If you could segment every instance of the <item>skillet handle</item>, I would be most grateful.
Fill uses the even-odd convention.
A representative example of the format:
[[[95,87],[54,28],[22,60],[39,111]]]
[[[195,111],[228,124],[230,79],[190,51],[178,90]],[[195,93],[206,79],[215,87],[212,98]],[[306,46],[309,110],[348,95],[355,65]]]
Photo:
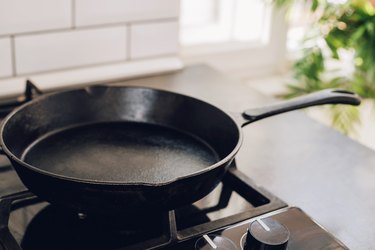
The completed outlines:
[[[291,111],[308,107],[326,104],[340,104],[359,105],[361,102],[360,98],[354,93],[344,90],[337,90],[327,89],[313,93],[303,96],[271,105],[263,107],[245,110],[242,115],[245,120],[243,126],[250,123],[260,120],[264,118]]]

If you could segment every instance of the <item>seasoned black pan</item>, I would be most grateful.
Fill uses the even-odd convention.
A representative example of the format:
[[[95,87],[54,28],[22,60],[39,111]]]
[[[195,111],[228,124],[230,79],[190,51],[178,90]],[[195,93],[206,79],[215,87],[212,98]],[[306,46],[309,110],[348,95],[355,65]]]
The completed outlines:
[[[357,105],[361,102],[353,93],[336,90],[326,90],[271,106],[247,110],[242,114],[232,116],[214,106],[200,100],[179,94],[150,88],[94,86],[87,88],[56,93],[42,96],[21,106],[6,117],[0,129],[0,143],[2,150],[8,157],[25,185],[37,195],[51,202],[63,205],[85,213],[96,212],[128,212],[149,209],[172,209],[195,201],[206,195],[220,182],[239,149],[242,141],[241,126],[269,116],[314,105],[339,103]]]

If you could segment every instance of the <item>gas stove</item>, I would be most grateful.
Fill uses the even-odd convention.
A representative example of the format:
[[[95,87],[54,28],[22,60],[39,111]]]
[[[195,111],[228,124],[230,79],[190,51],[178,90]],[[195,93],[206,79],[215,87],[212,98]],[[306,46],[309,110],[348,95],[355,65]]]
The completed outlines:
[[[5,156],[0,156],[0,249],[130,249],[285,249],[348,249],[337,239],[314,221],[299,208],[289,206],[284,202],[263,188],[259,187],[248,177],[239,171],[234,162],[221,183],[208,195],[202,199],[190,205],[166,212],[157,212],[151,211],[147,214],[131,215],[111,215],[100,217],[77,213],[51,204],[38,198],[23,186]],[[12,104],[7,106],[2,110],[7,110],[31,98],[33,87],[29,82],[25,96]]]
[[[3,158],[0,168],[0,179],[13,180],[8,188],[1,185],[0,211],[1,215],[0,228],[0,249],[151,249],[239,249],[283,249],[276,246],[287,243],[287,249],[348,249],[315,222],[299,208],[291,207],[264,189],[256,186],[254,182],[243,174],[233,166],[219,186],[207,196],[191,205],[163,213],[156,213],[142,214],[130,217],[124,216],[97,218],[64,210],[39,199],[26,189],[15,177],[15,173]],[[280,238],[280,226],[284,235]],[[263,247],[270,244],[269,248]]]

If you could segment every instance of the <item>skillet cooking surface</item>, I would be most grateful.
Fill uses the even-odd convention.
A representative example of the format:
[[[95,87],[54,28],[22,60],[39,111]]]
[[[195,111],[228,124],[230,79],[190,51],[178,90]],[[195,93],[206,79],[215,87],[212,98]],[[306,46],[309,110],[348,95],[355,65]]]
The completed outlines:
[[[30,145],[23,154],[22,159],[29,164],[52,173],[87,180],[109,181],[133,183],[137,182],[146,183],[156,183],[173,180],[175,178],[196,172],[209,166],[219,161],[218,155],[207,143],[196,137],[178,130],[157,125],[132,122],[112,122],[110,123],[100,123],[78,126],[57,131],[48,134]]]

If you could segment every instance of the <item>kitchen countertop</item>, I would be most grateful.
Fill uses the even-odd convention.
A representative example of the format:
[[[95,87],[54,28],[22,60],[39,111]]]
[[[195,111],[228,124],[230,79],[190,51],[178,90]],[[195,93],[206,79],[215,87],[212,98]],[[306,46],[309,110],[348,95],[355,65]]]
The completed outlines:
[[[375,216],[373,216],[375,209],[375,152],[363,146],[341,134],[307,117],[303,112],[296,111],[258,121],[243,128],[245,134],[243,145],[236,158],[238,168],[250,177],[259,185],[272,192],[291,206],[298,206],[350,248],[355,249],[375,249],[375,245],[372,241],[375,234]],[[204,100],[230,112],[240,112],[248,108],[259,106],[275,101],[261,94],[237,80],[231,79],[204,65],[188,66],[179,72],[124,81],[118,84],[149,86],[169,90],[193,96]],[[2,193],[7,183],[13,180],[2,180],[0,175],[0,193]],[[1,158],[0,163],[5,160]],[[15,174],[12,178],[17,178]]]
[[[250,177],[259,185],[267,189],[292,206],[297,206],[301,208],[320,224],[338,238],[351,249],[375,249],[373,238],[375,234],[375,178],[375,152],[339,133],[313,120],[300,111],[296,111],[265,119],[249,125],[243,129],[245,136],[242,147],[236,158],[239,169]],[[240,112],[247,108],[260,106],[274,101],[238,81],[225,76],[204,65],[189,66],[180,72],[134,80],[126,81],[126,85],[135,85],[148,86],[165,89],[197,97],[215,105],[227,111]]]

